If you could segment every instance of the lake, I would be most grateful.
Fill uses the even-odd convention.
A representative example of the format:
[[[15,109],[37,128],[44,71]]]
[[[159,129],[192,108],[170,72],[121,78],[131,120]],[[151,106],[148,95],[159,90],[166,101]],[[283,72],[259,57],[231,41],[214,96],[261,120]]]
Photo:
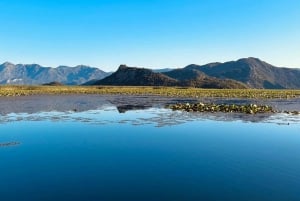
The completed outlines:
[[[188,113],[166,109],[165,105],[180,102],[193,102],[202,101],[211,102],[242,103],[246,102],[267,103],[281,110],[299,110],[300,99],[282,100],[202,99],[188,99],[147,96],[128,96],[69,95],[65,96],[37,96],[10,98],[0,98],[0,201],[51,201],[55,200],[74,201],[112,201],[116,200],[129,201],[181,201],[218,200],[280,201],[284,200],[293,201],[300,201],[300,116],[284,114],[260,114],[256,115],[213,113]]]

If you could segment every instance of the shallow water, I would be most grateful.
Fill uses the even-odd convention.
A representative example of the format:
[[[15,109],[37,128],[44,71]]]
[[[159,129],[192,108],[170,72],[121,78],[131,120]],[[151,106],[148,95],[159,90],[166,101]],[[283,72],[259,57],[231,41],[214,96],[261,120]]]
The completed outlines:
[[[300,200],[300,117],[284,114],[247,115],[241,114],[206,114],[181,112],[164,109],[164,105],[177,102],[192,101],[190,100],[153,97],[87,96],[40,96],[9,99],[0,99],[0,142],[18,142],[9,146],[0,146],[0,201],[20,200],[25,201],[46,200],[147,200],[252,200],[281,200]],[[295,109],[298,103],[285,102],[272,100],[278,108],[290,107]]]

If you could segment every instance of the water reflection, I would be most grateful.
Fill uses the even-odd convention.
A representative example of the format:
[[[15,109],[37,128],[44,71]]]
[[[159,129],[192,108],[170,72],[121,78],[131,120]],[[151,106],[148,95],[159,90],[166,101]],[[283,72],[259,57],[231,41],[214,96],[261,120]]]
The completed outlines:
[[[95,96],[35,96],[16,98],[0,99],[0,189],[1,201],[28,200],[32,201],[63,200],[110,200],[150,201],[157,200],[248,200],[254,201],[267,200],[277,201],[288,200],[300,200],[299,190],[300,182],[300,140],[299,131],[300,117],[286,114],[259,114],[255,115],[220,113],[190,113],[165,109],[165,104],[180,102],[200,101],[170,98],[149,97]],[[279,101],[278,107],[296,107],[298,103]],[[218,99],[210,100],[206,99],[201,101],[227,102],[244,101],[236,99]]]
[[[190,113],[165,109],[165,105],[181,102],[205,102],[245,104],[251,103],[271,105],[278,110],[285,110],[287,109],[294,110],[299,108],[299,100],[295,99],[291,100],[272,100],[264,101],[260,100],[226,99],[196,99],[174,98],[151,96],[110,96],[90,95],[86,96],[82,95],[69,95],[65,96],[37,96],[10,98],[0,98],[0,124],[17,121],[45,121],[62,122],[67,121],[88,123],[95,124],[109,124],[128,123],[134,125],[138,125],[153,124],[158,127],[170,126],[192,121],[202,121],[206,120],[223,121],[261,122],[268,123],[274,123],[284,125],[294,124],[300,122],[300,116],[282,114],[269,114],[271,113],[253,115],[234,113]]]
[[[15,97],[0,97],[0,114],[4,115],[12,113],[26,113],[31,114],[41,112],[50,112],[55,111],[64,112],[71,111],[80,112],[84,111],[100,109],[108,105],[117,107],[120,113],[124,113],[130,110],[147,109],[153,107],[163,107],[168,104],[172,104],[180,102],[196,102],[196,99],[178,98],[173,98],[153,96],[122,96],[114,95],[116,96],[108,95],[104,96],[98,95],[45,95],[39,96]]]
[[[157,108],[152,108],[145,110],[137,110],[129,111],[126,113],[120,113],[119,108],[107,105],[107,106],[97,110],[92,110],[81,112],[75,112],[71,111],[65,112],[43,112],[31,114],[23,113],[16,114],[14,113],[0,116],[0,123],[4,124],[5,123],[21,121],[40,121],[63,122],[78,122],[98,125],[117,124],[129,124],[137,126],[141,126],[149,124],[159,127],[172,126],[195,121],[207,121],[207,120],[228,122],[235,121],[258,123],[274,123],[280,125],[300,124],[300,116],[284,114],[260,114],[254,115],[230,113],[226,114],[222,113],[191,113],[179,111],[173,111],[169,109]]]

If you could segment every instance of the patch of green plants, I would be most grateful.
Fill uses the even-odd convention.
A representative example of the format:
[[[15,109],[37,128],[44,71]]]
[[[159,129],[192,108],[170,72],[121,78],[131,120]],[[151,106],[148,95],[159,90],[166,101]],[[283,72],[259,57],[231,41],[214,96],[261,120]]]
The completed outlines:
[[[231,105],[223,104],[211,104],[199,103],[193,104],[187,103],[183,104],[181,103],[177,103],[179,104],[170,105],[169,108],[173,110],[180,110],[190,112],[209,112],[213,113],[217,112],[230,113],[244,113],[248,114],[267,113],[273,113],[277,112],[270,106],[266,105],[261,105],[251,104],[243,105],[229,104]]]

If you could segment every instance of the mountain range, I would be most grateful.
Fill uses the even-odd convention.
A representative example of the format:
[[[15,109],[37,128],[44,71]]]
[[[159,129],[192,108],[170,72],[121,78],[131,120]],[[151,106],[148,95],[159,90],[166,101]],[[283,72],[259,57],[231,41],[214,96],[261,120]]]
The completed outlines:
[[[25,85],[36,85],[54,82],[57,82],[68,85],[79,85],[87,82],[94,79],[97,80],[101,79],[111,74],[103,71],[98,68],[81,65],[74,67],[62,66],[56,67],[58,68],[43,67],[37,64],[17,64],[17,65],[7,62],[0,65],[0,84]]]
[[[92,83],[95,85],[139,85],[146,86],[144,85],[155,86],[179,86],[209,88],[249,88],[272,89],[300,89],[300,69],[286,68],[279,68],[265,62],[257,58],[251,57],[223,63],[211,63],[204,65],[200,65],[192,64],[182,68],[166,71],[162,71],[162,73],[155,72],[147,69],[134,67],[134,68],[122,65],[115,73],[103,79]]]
[[[211,88],[253,88],[276,89],[300,89],[300,69],[276,67],[257,58],[250,57],[223,63],[218,62],[201,65],[192,64],[183,68],[173,69],[167,68],[154,70],[138,67],[129,67],[125,65],[121,65],[115,73],[108,73],[96,68],[81,65],[74,67],[61,66],[56,68],[47,68],[36,64],[30,65],[25,65],[21,64],[15,65],[8,62],[0,65],[0,84],[42,84],[56,82],[69,85],[104,85],[127,86],[177,86],[188,87]]]

